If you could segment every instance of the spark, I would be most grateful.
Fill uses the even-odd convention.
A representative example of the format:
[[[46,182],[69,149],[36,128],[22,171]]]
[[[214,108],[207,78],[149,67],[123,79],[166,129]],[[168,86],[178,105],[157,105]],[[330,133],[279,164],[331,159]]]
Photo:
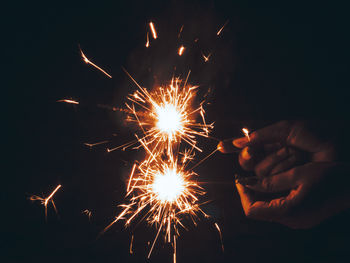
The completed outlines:
[[[217,36],[219,36],[224,28],[227,24],[229,21],[228,19],[224,24],[219,30],[217,33]]]
[[[182,25],[180,29],[178,34],[178,38],[180,38],[182,31],[183,31],[184,25]]]
[[[246,128],[242,128],[242,131],[244,134],[248,139],[248,141],[250,141],[249,130]]]
[[[104,70],[89,60],[83,52],[81,48],[80,47],[80,52],[83,59],[85,63],[89,64],[97,69],[106,75],[107,77],[111,78],[113,77]]]
[[[149,38],[149,32],[147,32],[146,37],[146,44],[145,45],[147,49],[150,45]]]
[[[214,224],[216,228],[218,231],[220,237],[221,247],[223,252],[224,252],[224,248],[222,236],[221,230],[218,224],[216,223]]]
[[[86,209],[82,212],[82,213],[86,215],[87,216],[89,221],[91,221],[92,213],[90,210]]]
[[[202,56],[204,60],[204,62],[208,62],[211,55],[211,53],[209,53],[206,57],[202,52]]]
[[[95,143],[85,143],[83,144],[91,148],[95,146],[105,144],[109,142],[110,141],[106,140],[104,141],[103,141]]]
[[[57,209],[54,202],[52,198],[57,191],[62,187],[62,185],[58,185],[53,191],[47,198],[39,197],[41,196],[34,195],[29,198],[32,201],[37,201],[37,200],[41,201],[41,204],[43,204],[45,208],[45,220],[47,220],[47,206],[50,201],[55,211],[57,214]]]
[[[149,25],[154,39],[157,39],[157,33],[155,29],[155,27],[152,21],[151,23],[150,21]]]
[[[183,53],[185,49],[185,48],[183,45],[179,47],[178,52],[178,54],[180,57]]]
[[[132,254],[133,254],[133,246],[134,234],[133,236],[132,234],[131,239],[129,250],[129,253]]]
[[[68,99],[63,99],[61,100],[56,101],[58,102],[62,102],[72,104],[79,104],[79,102],[74,100]]]

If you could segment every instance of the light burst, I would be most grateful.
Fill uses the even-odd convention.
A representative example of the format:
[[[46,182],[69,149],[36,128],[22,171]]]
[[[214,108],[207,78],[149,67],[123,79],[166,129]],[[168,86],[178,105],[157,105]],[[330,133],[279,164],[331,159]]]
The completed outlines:
[[[168,85],[155,88],[151,93],[145,88],[140,86],[132,76],[126,71],[125,71],[137,86],[139,88],[134,93],[128,96],[129,103],[125,105],[131,113],[128,118],[128,121],[137,123],[142,134],[135,134],[138,140],[127,146],[135,145],[138,141],[149,152],[152,157],[166,150],[171,151],[174,146],[182,141],[199,151],[203,151],[197,145],[196,136],[208,137],[210,131],[213,127],[213,124],[207,124],[204,116],[205,112],[203,106],[204,100],[194,108],[194,101],[198,86],[193,86],[187,83],[189,73],[185,81],[178,78],[172,78]],[[200,123],[196,120],[200,118]]]
[[[176,257],[176,239],[179,235],[179,226],[186,228],[182,221],[186,218],[190,218],[195,225],[196,219],[200,213],[207,217],[200,207],[198,196],[205,194],[204,190],[199,186],[196,180],[197,174],[192,171],[185,170],[186,163],[180,162],[173,156],[167,156],[170,158],[165,160],[159,157],[150,163],[147,159],[138,165],[133,166],[129,179],[127,190],[128,203],[119,206],[123,209],[120,213],[110,225],[105,228],[104,232],[119,220],[125,220],[125,226],[129,226],[132,221],[138,219],[140,220],[145,219],[148,224],[157,228],[157,233],[154,239],[148,255],[150,257],[155,244],[161,232],[163,232],[165,240],[172,244],[174,249],[174,260]]]

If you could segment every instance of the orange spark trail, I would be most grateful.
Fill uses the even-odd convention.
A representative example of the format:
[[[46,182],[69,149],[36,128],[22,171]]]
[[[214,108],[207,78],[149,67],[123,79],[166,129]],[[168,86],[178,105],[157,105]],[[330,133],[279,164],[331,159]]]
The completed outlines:
[[[134,235],[132,235],[130,244],[129,253],[132,254],[133,254],[133,245]]]
[[[108,140],[104,141],[103,141],[95,143],[90,143],[92,144],[88,143],[85,143],[83,144],[91,148],[98,145],[105,144],[109,142]]]
[[[80,49],[81,55],[85,63],[92,65],[94,67],[106,75],[107,77],[111,78],[113,77],[104,70],[89,60],[83,52],[81,48]]]
[[[185,49],[185,48],[183,45],[179,47],[178,52],[178,54],[180,57],[183,53]]]
[[[224,247],[223,242],[222,235],[219,225],[216,223],[214,224],[219,233],[221,244],[222,250],[224,253]]]
[[[154,39],[157,39],[157,33],[154,26],[153,22],[150,22],[149,25]]]
[[[219,30],[217,33],[217,36],[219,36],[222,31],[229,21],[228,19],[224,24]]]
[[[72,104],[79,104],[79,102],[74,100],[68,99],[63,99],[61,100],[56,101],[58,102],[62,102]]]
[[[184,25],[182,25],[178,34],[178,38],[180,38],[182,32],[184,27]]]
[[[146,42],[145,46],[148,48],[150,44],[149,39],[149,32],[147,32],[146,38]]]
[[[51,202],[57,214],[57,210],[53,200],[52,199],[52,198],[54,195],[58,190],[58,189],[62,187],[62,185],[58,185],[50,195],[46,198],[45,198],[38,196],[34,195],[29,198],[33,201],[40,200],[43,205],[44,205],[45,209],[45,220],[47,220],[47,206],[49,201]]]
[[[83,215],[84,214],[88,216],[88,220],[91,221],[92,213],[90,210],[86,209],[83,211]]]

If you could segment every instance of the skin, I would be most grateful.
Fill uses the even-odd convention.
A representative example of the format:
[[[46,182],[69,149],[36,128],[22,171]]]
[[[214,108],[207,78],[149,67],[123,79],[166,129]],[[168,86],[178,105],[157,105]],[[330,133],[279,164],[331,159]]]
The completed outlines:
[[[318,135],[304,123],[283,121],[253,132],[250,136],[250,140],[246,137],[239,138],[234,140],[221,142],[218,146],[219,150],[224,153],[232,152],[232,149],[241,149],[239,156],[239,163],[244,170],[253,172],[256,176],[250,177],[236,177],[236,187],[241,199],[242,206],[246,216],[255,219],[277,222],[292,228],[309,228],[315,226],[335,214],[350,207],[350,195],[347,186],[349,174],[349,164],[339,162],[335,145],[331,140]]]

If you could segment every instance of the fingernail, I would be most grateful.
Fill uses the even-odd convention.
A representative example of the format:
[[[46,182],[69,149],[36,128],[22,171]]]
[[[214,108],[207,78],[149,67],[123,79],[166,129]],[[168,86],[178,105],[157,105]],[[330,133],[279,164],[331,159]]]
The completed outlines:
[[[247,137],[241,137],[243,138],[239,138],[232,141],[234,142],[232,142],[235,147],[242,148],[249,142]]]

